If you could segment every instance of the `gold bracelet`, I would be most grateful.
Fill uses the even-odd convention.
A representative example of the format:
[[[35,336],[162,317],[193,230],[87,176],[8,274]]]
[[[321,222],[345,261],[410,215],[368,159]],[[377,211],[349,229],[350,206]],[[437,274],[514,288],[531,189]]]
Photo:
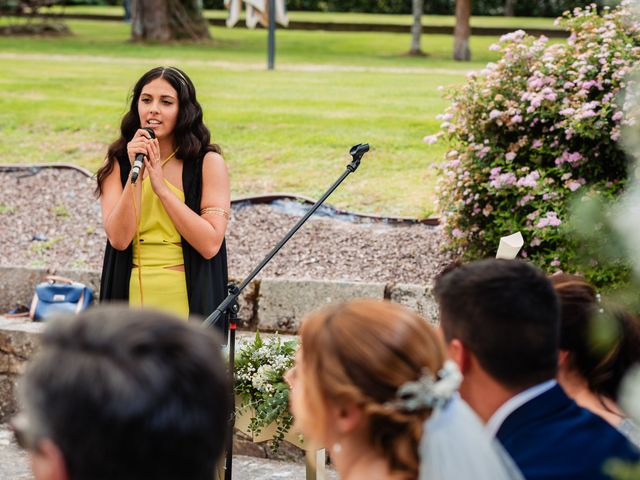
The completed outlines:
[[[201,215],[210,214],[221,216],[228,220],[230,219],[230,215],[228,211],[222,208],[218,207],[208,207],[201,210]]]

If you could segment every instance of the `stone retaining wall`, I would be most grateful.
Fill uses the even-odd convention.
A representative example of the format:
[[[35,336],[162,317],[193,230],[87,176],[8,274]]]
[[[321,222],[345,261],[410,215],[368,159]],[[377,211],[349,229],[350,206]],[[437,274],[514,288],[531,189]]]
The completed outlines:
[[[407,284],[366,283],[310,280],[272,279],[254,280],[240,296],[240,329],[295,334],[304,315],[325,304],[356,298],[366,298],[389,299],[415,309],[435,325],[437,317],[436,305],[429,287]],[[41,324],[22,319],[7,319],[1,315],[18,305],[30,305],[36,283],[43,282],[48,274],[57,274],[92,286],[97,298],[99,286],[99,271],[63,270],[55,272],[38,269],[15,267],[0,267],[0,421],[5,420],[17,410],[14,395],[16,381],[28,359],[37,347],[40,333],[45,325]]]
[[[341,281],[300,280],[276,278],[267,278],[251,282],[240,297],[239,327],[248,330],[274,331],[296,334],[300,321],[306,313],[326,304],[356,298],[370,298],[387,299],[412,307],[434,324],[437,319],[437,311],[430,287],[410,284],[365,283]],[[61,270],[54,272],[41,269],[0,266],[0,315],[19,305],[29,306],[37,283],[44,281],[47,275],[54,273],[91,286],[98,298],[100,272],[84,270]]]
[[[18,379],[23,372],[28,361],[38,348],[41,333],[45,327],[45,323],[31,322],[26,319],[8,319],[0,316],[0,427],[19,411],[16,399],[16,387]],[[254,443],[246,434],[236,431],[234,437],[234,454],[265,458],[302,462],[304,461],[304,452],[291,444],[283,443],[277,453],[271,450],[268,443]]]
[[[434,324],[437,317],[437,312],[430,288],[417,285],[281,279],[264,279],[251,282],[240,297],[240,328],[247,330],[276,331],[284,333],[295,334],[305,314],[326,304],[355,298],[385,298],[414,308]],[[1,314],[20,304],[28,306],[31,301],[35,285],[45,280],[48,274],[56,274],[90,285],[98,297],[99,281],[99,272],[74,270],[52,272],[40,269],[13,267],[0,267],[0,422],[6,421],[18,411],[15,395],[16,383],[28,360],[38,347],[40,334],[46,324],[31,322],[26,319],[8,319]],[[303,461],[303,452],[287,443],[275,454],[264,444],[255,444],[237,431],[234,440],[234,453],[261,457]]]
[[[17,380],[23,371],[27,361],[35,351],[39,342],[39,336],[45,326],[41,323],[29,322],[22,319],[6,319],[0,316],[0,422],[5,421],[18,410],[15,398],[15,388]]]

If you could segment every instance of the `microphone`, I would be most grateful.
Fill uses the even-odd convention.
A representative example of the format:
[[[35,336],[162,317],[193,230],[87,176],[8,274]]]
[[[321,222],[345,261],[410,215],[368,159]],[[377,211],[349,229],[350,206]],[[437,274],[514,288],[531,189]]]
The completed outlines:
[[[145,155],[144,153],[137,154],[133,164],[131,178],[131,184],[135,184],[139,175],[141,169],[143,165]],[[155,139],[155,132],[150,128],[142,128],[149,133],[151,139]]]

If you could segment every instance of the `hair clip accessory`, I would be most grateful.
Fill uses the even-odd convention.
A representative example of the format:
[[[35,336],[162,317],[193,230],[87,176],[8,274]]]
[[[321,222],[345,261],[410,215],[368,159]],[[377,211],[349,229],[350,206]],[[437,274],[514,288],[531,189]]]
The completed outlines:
[[[463,377],[455,362],[447,360],[440,371],[439,370],[436,377],[428,370],[416,381],[406,383],[400,386],[396,394],[396,399],[384,405],[396,408],[407,411],[413,411],[422,410],[428,408],[434,409],[443,407],[453,395],[457,392]]]

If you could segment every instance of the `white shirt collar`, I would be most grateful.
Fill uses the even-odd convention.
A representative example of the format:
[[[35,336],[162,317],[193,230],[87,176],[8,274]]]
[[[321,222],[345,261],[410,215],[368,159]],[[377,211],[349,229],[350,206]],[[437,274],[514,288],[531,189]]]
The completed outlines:
[[[558,383],[552,379],[524,390],[507,401],[496,410],[487,423],[485,427],[490,436],[494,437],[507,417],[521,406],[538,396],[544,393],[552,388]]]

